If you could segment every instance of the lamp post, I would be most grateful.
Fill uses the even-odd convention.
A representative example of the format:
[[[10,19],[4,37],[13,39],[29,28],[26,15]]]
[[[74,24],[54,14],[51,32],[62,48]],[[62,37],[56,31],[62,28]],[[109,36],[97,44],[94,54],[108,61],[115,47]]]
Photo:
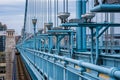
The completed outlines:
[[[34,36],[36,32],[36,27],[37,19],[35,18],[33,18],[32,21],[34,28]]]
[[[34,49],[36,49],[36,27],[37,19],[35,18],[33,18],[32,21],[34,29]],[[34,54],[34,65],[35,63],[35,52]]]

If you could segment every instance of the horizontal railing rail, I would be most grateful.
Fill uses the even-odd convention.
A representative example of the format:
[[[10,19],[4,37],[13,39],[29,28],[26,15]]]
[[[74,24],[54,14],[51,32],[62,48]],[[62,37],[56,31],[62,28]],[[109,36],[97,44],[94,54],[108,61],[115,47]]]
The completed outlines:
[[[55,54],[51,54],[49,53],[36,50],[27,48],[20,48],[20,50],[23,50],[28,53],[25,55],[30,57],[30,60],[33,60],[30,62],[33,62],[33,64],[37,65],[38,64],[34,63],[34,57],[33,56],[37,57],[37,60],[42,59],[40,60],[44,60],[49,63],[49,62],[53,61],[52,65],[53,64],[56,64],[56,62],[60,64],[63,64],[65,68],[66,66],[68,70],[68,66],[74,66],[72,67],[73,69],[70,68],[70,71],[77,70],[79,69],[79,73],[78,71],[74,73],[76,73],[80,75],[80,72],[82,76],[84,76],[84,78],[88,80],[89,79],[85,78],[85,77],[84,73],[85,75],[87,72],[87,77],[89,75],[91,78],[92,80],[93,76],[95,80],[100,80],[100,78],[101,77],[97,76],[90,75],[90,73],[86,71],[89,70],[87,69],[92,70],[98,72],[98,75],[102,73],[103,74],[105,74],[109,76],[110,77],[120,79],[120,71],[119,69],[114,67],[110,68],[108,68],[104,67],[89,63],[85,62],[81,60],[77,60],[70,58],[68,58],[64,56],[60,56]],[[32,57],[29,56],[32,55]],[[37,66],[40,67],[40,66],[41,65]],[[38,63],[39,65],[39,62]]]

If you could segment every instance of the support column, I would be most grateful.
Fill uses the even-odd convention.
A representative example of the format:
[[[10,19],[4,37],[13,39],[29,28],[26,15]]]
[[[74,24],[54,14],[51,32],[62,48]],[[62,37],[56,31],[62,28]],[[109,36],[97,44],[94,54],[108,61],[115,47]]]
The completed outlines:
[[[77,51],[80,51],[82,48],[82,28],[81,27],[77,27],[76,30],[76,47]],[[79,20],[81,18],[82,12],[82,0],[76,0],[76,16]]]
[[[82,27],[82,48],[83,46],[82,51],[86,51],[86,27]],[[86,0],[82,0],[82,14],[85,14],[86,12]]]
[[[95,64],[98,64],[99,54],[99,39],[100,38],[96,37],[96,55]],[[98,27],[96,27],[96,36],[98,36],[99,32]]]
[[[53,47],[53,40],[52,36],[49,36],[49,51],[50,53]]]
[[[93,28],[91,28],[91,63],[94,63],[93,59],[93,55],[94,45],[94,41],[93,36],[94,38],[93,34],[94,36],[93,32]]]
[[[82,51],[86,50],[86,28],[81,27],[77,27],[76,30],[77,34],[76,32],[76,47],[77,51]],[[86,13],[86,0],[76,0],[76,15],[78,19],[81,19],[81,15]]]

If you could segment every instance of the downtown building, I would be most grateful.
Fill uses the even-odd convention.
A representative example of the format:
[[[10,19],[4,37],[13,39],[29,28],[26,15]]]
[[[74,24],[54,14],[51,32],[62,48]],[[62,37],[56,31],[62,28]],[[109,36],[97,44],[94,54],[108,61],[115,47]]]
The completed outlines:
[[[6,64],[5,55],[5,51],[6,37],[6,33],[7,27],[4,23],[4,26],[0,21],[0,80],[5,80],[6,70]]]

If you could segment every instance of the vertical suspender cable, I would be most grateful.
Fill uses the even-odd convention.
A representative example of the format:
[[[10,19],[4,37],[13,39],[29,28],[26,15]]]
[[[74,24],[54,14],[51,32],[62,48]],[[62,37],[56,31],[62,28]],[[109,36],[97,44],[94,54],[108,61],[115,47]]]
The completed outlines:
[[[34,7],[35,13],[34,18],[37,18],[37,10],[36,7],[37,9],[36,5],[37,7],[36,1],[37,0],[35,0]],[[36,33],[36,29],[37,29],[36,27],[35,31]],[[37,25],[37,24],[36,23],[36,25]]]
[[[52,21],[52,4],[51,0],[50,0],[49,5],[50,3],[50,8],[49,6],[50,10],[49,8],[50,14],[50,21]]]
[[[50,4],[50,0],[48,0],[48,22],[50,22],[50,14],[51,16],[50,7],[51,9]]]
[[[42,13],[44,20],[43,18],[44,22],[43,20],[43,26],[45,21],[46,22],[48,17],[47,14],[47,8],[46,7],[48,6],[44,5],[48,3],[47,2],[46,0],[45,1],[41,0],[41,3],[43,7],[42,6],[43,10],[43,15]]]
[[[35,1],[35,6],[34,4],[35,8],[35,18],[37,15],[36,9],[37,3],[36,5],[36,0]]]
[[[34,12],[33,16],[35,16],[35,0],[33,2],[33,14]]]
[[[114,51],[113,47],[114,45],[114,27],[111,27],[110,30],[110,34],[111,40],[110,38],[111,46],[111,53],[115,52]],[[110,22],[113,23],[114,21],[114,13],[110,13]]]
[[[89,2],[88,0],[88,13],[90,11],[90,7]]]
[[[31,29],[31,17],[32,11],[33,9],[28,8],[29,12],[29,16],[28,20],[29,22],[28,29],[28,33],[32,32],[30,31]],[[32,6],[30,3],[30,1],[28,1],[29,3],[28,7],[30,7],[30,4]]]
[[[57,5],[56,3],[57,11],[57,15],[58,13],[58,0],[57,1]],[[58,25],[58,17],[57,19],[57,27]]]
[[[68,12],[68,0],[66,0],[66,12]]]
[[[54,25],[56,28],[56,0],[54,0]]]
[[[47,10],[48,20],[47,20],[49,23],[49,0],[47,0]]]
[[[41,15],[36,16],[39,18],[40,16],[41,21],[40,19],[41,26],[42,24],[43,19],[42,10],[42,0],[41,0],[36,3],[41,2],[39,3],[40,5],[41,6],[37,6],[37,9],[39,7],[40,12],[39,10],[38,12],[40,13],[37,13]]]
[[[43,7],[44,9],[43,4],[44,2],[41,0],[41,13],[40,11],[41,15],[41,24],[43,27],[44,23],[44,11]]]
[[[108,53],[108,29],[105,33],[105,43],[106,41],[105,46],[105,52]],[[108,22],[108,13],[105,13],[105,22]]]
[[[50,0],[48,0],[48,23],[50,20]]]
[[[65,12],[65,0],[63,0],[63,12]]]
[[[43,4],[44,6],[44,1],[41,0],[41,8],[42,12],[41,10],[42,21],[41,22],[43,27],[44,17],[44,10],[46,10],[42,8],[44,8]]]
[[[32,29],[33,31],[31,24],[32,26],[32,24],[31,20],[34,14],[34,1],[30,1],[29,2],[29,7],[32,7],[32,9],[29,9],[30,13],[29,11],[30,16],[29,21],[30,25],[29,23],[29,33],[33,32]],[[31,3],[33,2],[33,4]]]
[[[108,22],[108,13],[105,13],[105,22]]]

